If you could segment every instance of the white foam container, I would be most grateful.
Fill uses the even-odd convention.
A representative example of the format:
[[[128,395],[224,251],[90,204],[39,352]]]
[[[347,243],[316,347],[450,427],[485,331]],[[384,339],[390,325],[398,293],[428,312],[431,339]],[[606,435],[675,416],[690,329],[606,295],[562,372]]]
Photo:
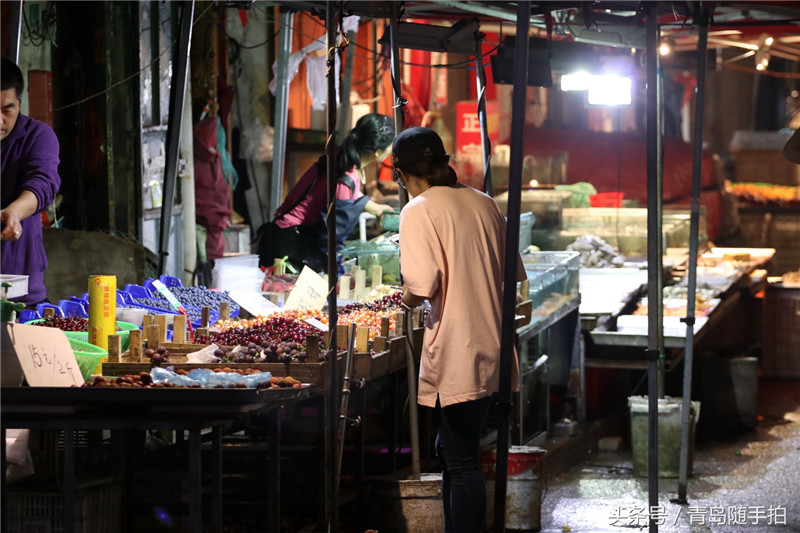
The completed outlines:
[[[0,274],[0,282],[10,282],[12,286],[7,289],[5,298],[8,299],[28,295],[28,275],[4,275]]]

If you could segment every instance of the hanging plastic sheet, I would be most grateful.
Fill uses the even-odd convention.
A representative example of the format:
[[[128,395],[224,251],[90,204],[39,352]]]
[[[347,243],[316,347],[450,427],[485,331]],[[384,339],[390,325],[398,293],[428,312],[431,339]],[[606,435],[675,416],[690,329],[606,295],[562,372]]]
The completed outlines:
[[[298,51],[291,54],[288,61],[288,82],[292,81],[297,74],[302,61],[306,59],[307,73],[307,85],[312,98],[312,110],[323,110],[327,106],[326,81],[325,71],[327,67],[326,63],[327,59],[325,56],[308,56],[313,52],[325,49],[326,37],[322,35],[314,41]],[[351,31],[357,32],[359,21],[359,16],[348,16],[343,19],[342,32],[346,34]],[[277,60],[272,65],[273,73],[273,78],[270,82],[269,87],[270,92],[275,96],[277,88]],[[340,64],[340,59],[337,53],[335,60],[337,87],[337,99],[338,97],[338,84]]]

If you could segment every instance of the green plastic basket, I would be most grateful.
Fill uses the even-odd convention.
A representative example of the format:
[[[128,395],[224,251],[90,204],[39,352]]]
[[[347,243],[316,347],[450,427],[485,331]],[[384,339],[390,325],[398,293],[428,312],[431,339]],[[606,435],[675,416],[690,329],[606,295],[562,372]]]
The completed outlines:
[[[74,353],[84,380],[89,381],[104,359],[108,357],[108,352],[101,348],[83,341],[68,337],[69,342]]]
[[[128,350],[129,346],[129,331],[140,327],[135,324],[122,321],[116,321],[118,329],[115,334],[120,335],[121,343],[121,351],[124,352]],[[62,331],[68,338],[77,340],[88,343],[89,339],[89,336],[88,332],[75,331]],[[38,325],[46,319],[35,319],[24,323],[28,325]]]

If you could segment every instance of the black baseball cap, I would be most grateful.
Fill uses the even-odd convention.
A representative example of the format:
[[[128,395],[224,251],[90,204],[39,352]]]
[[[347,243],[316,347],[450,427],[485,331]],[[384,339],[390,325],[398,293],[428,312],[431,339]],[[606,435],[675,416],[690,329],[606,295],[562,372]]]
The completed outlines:
[[[442,141],[439,135],[433,129],[417,126],[413,126],[406,129],[397,135],[393,143],[392,150],[392,162],[394,166],[403,166],[415,163],[427,158],[432,158],[443,157],[447,155]]]

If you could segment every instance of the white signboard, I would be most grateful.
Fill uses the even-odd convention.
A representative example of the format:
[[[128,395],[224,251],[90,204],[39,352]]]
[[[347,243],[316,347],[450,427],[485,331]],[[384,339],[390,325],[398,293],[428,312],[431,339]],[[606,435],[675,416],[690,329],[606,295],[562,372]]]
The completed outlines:
[[[228,295],[243,309],[254,316],[268,316],[276,312],[281,310],[281,308],[265,298],[261,295],[245,289],[236,289],[228,291]]]

